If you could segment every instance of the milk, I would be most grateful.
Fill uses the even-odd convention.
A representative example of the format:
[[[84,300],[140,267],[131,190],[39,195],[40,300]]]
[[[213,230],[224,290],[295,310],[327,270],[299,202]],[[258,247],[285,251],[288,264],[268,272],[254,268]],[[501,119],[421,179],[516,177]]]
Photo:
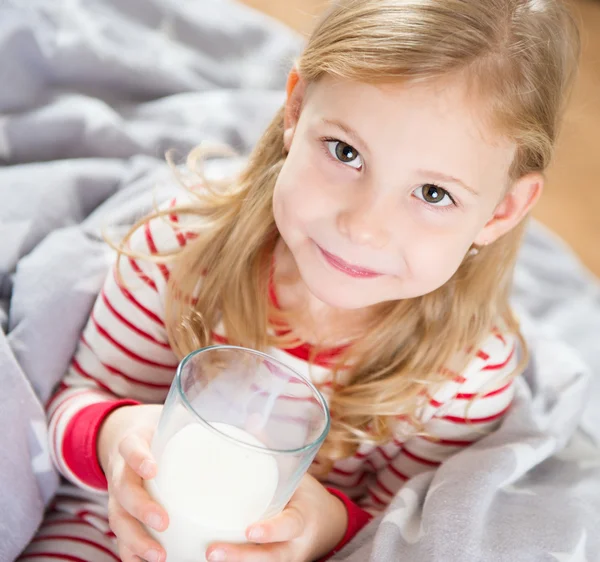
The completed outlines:
[[[205,553],[208,547],[215,542],[245,543],[245,529],[262,518],[269,507],[278,485],[278,469],[276,460],[272,456],[239,445],[200,424],[192,423],[179,430],[168,442],[158,463],[158,473],[156,479],[146,482],[147,491],[168,511],[170,522],[168,529],[160,533],[150,530],[151,534],[160,542],[167,552],[167,562],[205,562]],[[211,425],[220,432],[244,443],[264,447],[262,443],[245,431],[228,424],[215,423]]]

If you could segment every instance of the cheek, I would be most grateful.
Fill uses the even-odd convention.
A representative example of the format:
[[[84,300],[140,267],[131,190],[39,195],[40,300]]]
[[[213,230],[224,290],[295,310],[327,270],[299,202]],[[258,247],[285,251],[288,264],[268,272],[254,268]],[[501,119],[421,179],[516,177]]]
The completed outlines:
[[[300,154],[292,152],[286,160],[277,180],[273,197],[273,204],[276,221],[286,221],[290,223],[302,223],[316,221],[331,208],[331,202],[327,200],[324,178],[318,167],[310,163],[310,159],[302,158]]]
[[[460,266],[472,242],[471,232],[448,231],[444,234],[423,233],[414,238],[407,256],[407,260],[412,279],[416,282],[421,284],[425,291],[429,292],[438,288],[451,278]]]

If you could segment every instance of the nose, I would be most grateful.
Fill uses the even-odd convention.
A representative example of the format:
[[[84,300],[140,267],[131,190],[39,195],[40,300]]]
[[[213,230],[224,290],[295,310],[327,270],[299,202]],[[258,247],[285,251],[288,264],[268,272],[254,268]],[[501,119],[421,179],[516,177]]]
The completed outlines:
[[[367,195],[359,198],[337,215],[337,227],[340,233],[353,243],[359,245],[367,245],[379,250],[387,245],[390,240],[390,232],[388,227],[389,219],[389,202],[386,204],[383,198],[379,199]]]

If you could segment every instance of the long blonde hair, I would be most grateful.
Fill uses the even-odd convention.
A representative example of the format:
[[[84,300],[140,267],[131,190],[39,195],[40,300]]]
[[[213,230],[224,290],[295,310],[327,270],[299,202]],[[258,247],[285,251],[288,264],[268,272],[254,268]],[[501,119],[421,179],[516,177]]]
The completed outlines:
[[[544,171],[549,164],[566,96],[575,70],[579,47],[577,28],[564,6],[556,0],[342,0],[334,2],[318,23],[297,63],[300,76],[310,84],[327,75],[363,82],[391,82],[434,79],[462,73],[489,109],[489,116],[496,130],[517,143],[517,151],[510,173],[513,180],[533,171]],[[414,417],[424,392],[455,375],[444,368],[461,352],[478,344],[500,319],[516,334],[521,335],[508,305],[515,258],[525,228],[521,225],[472,256],[467,256],[453,278],[434,292],[415,298],[384,304],[380,318],[368,328],[368,337],[351,345],[343,360],[350,365],[346,383],[331,394],[332,429],[321,453],[331,460],[351,455],[363,439],[383,440],[388,436],[391,418],[401,414]],[[205,189],[197,194],[197,202],[181,208],[178,212],[201,216],[201,236],[187,244],[174,261],[166,304],[168,335],[173,348],[179,356],[212,342],[212,329],[221,320],[231,343],[259,349],[283,343],[267,329],[274,310],[267,293],[274,247],[279,237],[273,217],[272,200],[274,186],[286,156],[283,143],[284,112],[280,109],[252,153],[246,167],[229,189]]]

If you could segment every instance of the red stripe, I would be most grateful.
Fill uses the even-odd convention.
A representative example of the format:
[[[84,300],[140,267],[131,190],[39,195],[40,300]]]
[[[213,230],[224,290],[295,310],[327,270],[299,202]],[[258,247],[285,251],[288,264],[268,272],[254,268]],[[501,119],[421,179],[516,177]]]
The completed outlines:
[[[380,505],[385,506],[388,504],[382,500],[375,494],[373,490],[369,488],[367,491],[368,493],[375,502]]]
[[[148,340],[165,349],[171,350],[171,345],[167,342],[159,341],[151,335],[137,327],[119,313],[113,306],[109,300],[103,288],[101,294],[104,303],[114,316],[135,333]]]
[[[455,446],[466,447],[471,445],[477,441],[460,440],[442,439],[437,439],[433,437],[425,436],[420,436],[421,438],[426,440],[431,443],[443,445],[448,446]]]
[[[70,541],[87,545],[95,548],[103,552],[113,558],[116,562],[120,562],[120,558],[115,555],[111,550],[102,545],[85,538],[66,535],[48,535],[44,536],[39,536],[33,539],[32,542],[38,542],[50,540]]]
[[[158,291],[157,287],[154,281],[147,275],[143,271],[139,266],[134,258],[130,257],[129,256],[128,260],[132,268],[137,275],[139,279],[140,279],[154,291]]]
[[[133,378],[129,376],[115,368],[105,363],[101,364],[110,372],[115,375],[119,376],[128,381],[132,383],[150,388],[157,389],[169,389],[172,384],[162,383],[154,383]]]
[[[335,387],[333,381],[324,381],[326,382],[316,383],[314,384],[318,387],[331,388]],[[341,385],[336,385],[336,388],[341,388]]]
[[[365,479],[370,473],[362,468],[358,468],[352,472],[348,471],[344,471],[335,467],[333,467],[331,472],[338,475],[345,477],[351,477],[356,476],[359,472],[356,482],[354,483],[347,484],[348,487],[353,488],[360,486]]]
[[[139,355],[129,349],[119,342],[103,327],[99,323],[96,319],[94,312],[92,310],[91,319],[99,333],[107,340],[129,357],[145,365],[153,367],[173,370],[177,368],[177,364],[164,364],[150,360]]]
[[[43,523],[42,530],[47,527],[65,524],[77,524],[84,525],[89,527],[90,523],[79,519],[71,518],[67,518],[63,519],[57,519],[49,521],[46,521]]]
[[[480,396],[480,398],[485,398],[494,396],[502,393],[507,390],[514,384],[512,380],[504,386],[493,391],[491,391],[485,394]],[[455,396],[456,399],[472,399],[479,395],[475,393],[460,393]]]
[[[479,349],[476,354],[476,358],[477,357],[483,360],[487,361],[490,357],[487,353],[480,349]]]
[[[56,400],[66,392],[70,387],[62,381],[57,390],[49,399],[46,404],[45,409],[48,412],[53,406]]]
[[[421,464],[434,467],[440,466],[441,462],[437,461],[433,461],[419,456],[404,448],[401,453],[402,453],[409,458]]]
[[[182,247],[186,245],[186,238],[180,230],[174,229],[178,243]],[[173,223],[178,224],[178,217],[176,213],[172,213],[168,216]],[[175,206],[176,202],[176,198],[173,198],[169,205],[171,208]]]
[[[101,365],[111,373],[124,379],[131,383],[143,386],[150,388],[159,389],[169,389],[172,384],[160,383],[154,383],[147,381],[141,380],[134,378],[111,366],[105,363],[100,361]],[[85,339],[82,335],[81,340],[93,353],[93,349]]]
[[[63,553],[56,553],[41,551],[42,552],[29,553],[25,553],[20,555],[20,559],[28,559],[32,558],[43,557],[57,559],[64,561],[73,562],[90,562],[76,556],[71,555]]]
[[[318,354],[315,358],[313,364],[327,368],[331,366],[331,362],[328,357],[332,358],[339,354],[343,348],[335,348],[337,349],[327,350]],[[281,348],[281,350],[307,362],[309,361],[312,347],[308,344],[304,344],[295,348]],[[228,344],[229,342],[227,338],[212,331],[212,338],[215,343],[224,344]],[[301,380],[291,379],[289,383],[298,383],[303,384]],[[322,386],[332,386],[331,382],[323,383]]]
[[[380,488],[387,494],[392,497],[396,494],[393,492],[383,484],[379,478],[377,478],[376,481],[376,485]]]
[[[229,343],[226,337],[220,335],[215,332],[212,332],[212,339],[213,339],[215,343],[224,344],[226,344],[225,345]]]
[[[502,334],[499,332],[494,332],[494,336],[498,339],[505,345],[506,345],[506,341]]]
[[[353,476],[357,474],[360,470],[363,470],[362,466],[358,467],[354,470],[353,471],[349,471],[338,468],[334,466],[332,469],[332,472],[343,476]]]
[[[150,251],[153,256],[159,253],[153,239],[152,233],[150,227],[149,220],[144,225],[144,231],[147,244]],[[169,278],[169,272],[164,264],[156,264],[161,273],[167,282]]]
[[[501,369],[505,367],[506,367],[513,357],[515,352],[516,346],[513,346],[509,355],[504,362],[500,363],[501,364],[488,365],[483,368],[484,371],[497,370]]]
[[[77,360],[77,359],[73,358],[72,362],[72,366],[81,376],[94,382],[98,386],[109,393],[114,394],[113,390],[100,380],[95,377],[83,369],[83,368]]]
[[[390,457],[381,447],[377,447],[377,449],[376,450],[382,455],[384,459],[388,462],[392,461],[394,457]]]
[[[390,463],[385,467],[393,474],[397,477],[405,481],[409,480],[409,477],[400,471]]]
[[[158,324],[162,327],[164,327],[164,323],[159,316],[154,313],[141,304],[119,281],[116,275],[116,268],[115,271],[115,281],[121,292],[127,300],[135,306],[149,318]]]
[[[99,519],[104,523],[108,524],[109,521],[107,516],[101,515],[93,511],[87,510],[83,509],[85,510],[81,510],[77,511],[76,515],[83,518],[88,517],[93,517]]]
[[[319,366],[327,368],[332,366],[335,362],[335,361],[347,347],[343,345],[343,347],[332,348],[320,351],[314,357],[312,363]],[[291,355],[307,362],[309,362],[314,352],[314,347],[309,344],[305,343],[298,346],[290,348],[282,348],[283,351]]]
[[[440,370],[440,374],[452,379],[452,380],[456,380],[464,377],[461,376],[461,375],[454,371],[443,366]]]
[[[429,400],[429,404],[434,407],[438,408],[444,405],[444,403],[442,402],[440,402],[432,398]]]
[[[494,421],[503,417],[506,412],[510,409],[511,405],[510,403],[508,406],[501,411],[493,415],[487,417],[479,418],[468,418],[470,419],[460,417],[447,415],[442,417],[441,419],[454,423],[463,424],[469,424],[484,423]]]

